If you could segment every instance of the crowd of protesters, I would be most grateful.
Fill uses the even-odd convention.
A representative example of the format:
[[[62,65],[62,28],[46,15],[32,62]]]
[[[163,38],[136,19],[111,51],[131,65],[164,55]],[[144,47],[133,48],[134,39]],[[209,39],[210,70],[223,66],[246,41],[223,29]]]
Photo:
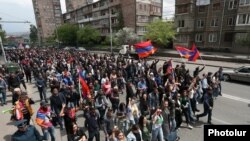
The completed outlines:
[[[158,65],[159,60],[154,60],[150,63],[146,59],[132,60],[121,55],[105,54],[93,54],[86,52],[69,51],[52,49],[28,49],[26,50],[14,50],[6,53],[7,60],[14,62],[19,63],[22,69],[13,73],[8,73],[5,65],[3,65],[0,71],[0,81],[1,101],[2,107],[6,102],[6,93],[7,89],[12,92],[12,103],[14,107],[11,118],[13,120],[27,120],[27,125],[29,125],[32,115],[36,113],[36,124],[40,126],[43,132],[42,140],[49,140],[49,134],[52,141],[59,140],[60,137],[56,137],[54,127],[59,126],[61,130],[66,130],[68,141],[82,141],[87,140],[91,141],[95,138],[96,141],[167,141],[175,141],[180,139],[177,132],[184,121],[188,128],[192,129],[194,124],[202,117],[208,115],[207,123],[212,125],[211,120],[214,98],[221,94],[222,67],[216,73],[201,73],[205,67],[201,68],[197,67],[193,73],[186,68],[184,63],[176,65],[173,69],[171,61],[165,61],[162,66]],[[20,89],[20,85],[26,89],[26,83],[32,83],[37,87],[41,101],[40,108],[36,111],[32,108],[33,100],[25,92]],[[83,76],[91,93],[84,93],[79,87],[79,75]],[[78,127],[76,113],[82,111],[86,122]],[[204,104],[204,112],[198,115],[197,103]],[[105,139],[100,139],[100,132],[102,129],[105,135]],[[82,127],[86,128],[88,132],[88,136],[86,136]],[[125,96],[125,101],[121,100],[121,96]]]

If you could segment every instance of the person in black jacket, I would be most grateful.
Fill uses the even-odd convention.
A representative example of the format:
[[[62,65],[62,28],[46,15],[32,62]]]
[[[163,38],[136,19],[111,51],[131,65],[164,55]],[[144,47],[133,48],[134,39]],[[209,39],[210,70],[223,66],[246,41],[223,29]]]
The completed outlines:
[[[11,141],[42,141],[42,137],[37,129],[32,125],[27,125],[27,120],[24,119],[24,120],[17,121],[15,124],[15,127],[16,125],[18,129],[11,137]]]
[[[13,92],[14,89],[16,88],[20,88],[20,79],[13,73],[11,73],[9,78],[8,79],[8,89]]]
[[[198,122],[200,117],[204,117],[204,116],[208,115],[208,119],[207,122],[208,124],[212,124],[211,122],[212,112],[214,101],[213,102],[212,92],[212,88],[210,87],[209,86],[207,94],[204,96],[204,104],[203,102],[204,107],[204,111],[203,113],[196,116]]]
[[[95,136],[96,141],[100,141],[100,117],[97,113],[95,109],[96,108],[90,108],[90,113],[86,115],[86,117],[85,126],[87,127],[89,135],[89,140],[87,141],[93,141],[93,140]]]
[[[73,133],[71,134],[70,135],[68,139],[68,141],[87,141],[87,137],[85,133],[84,132],[83,128],[79,127],[76,123],[73,123]]]
[[[54,114],[55,116],[56,114],[56,116],[52,118],[52,122],[54,126],[58,125],[56,124],[59,123],[61,131],[62,130],[63,130],[62,116],[61,118],[60,113],[61,112],[63,104],[67,103],[66,102],[65,98],[63,94],[59,93],[57,88],[54,88],[53,91],[52,96],[50,98],[50,103],[51,109]]]

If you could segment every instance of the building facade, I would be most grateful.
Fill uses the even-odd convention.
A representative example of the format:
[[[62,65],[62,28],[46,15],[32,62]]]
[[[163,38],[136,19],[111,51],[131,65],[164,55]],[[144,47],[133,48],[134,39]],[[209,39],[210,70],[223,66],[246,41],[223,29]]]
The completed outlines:
[[[154,20],[162,18],[162,0],[95,0],[88,2],[81,7],[68,12],[63,15],[63,19],[65,23],[73,23],[77,24],[81,27],[87,24],[89,24],[98,29],[103,36],[109,35],[110,31],[110,24],[111,22],[113,33],[117,32],[122,26],[132,28],[139,36],[145,34],[145,25],[150,22]]]
[[[93,1],[91,0],[65,0],[66,10],[68,12],[73,10],[76,9],[80,8],[82,6],[88,4],[86,3]]]
[[[191,47],[192,43],[194,43],[200,48],[204,48],[212,50],[221,50],[237,52],[244,52],[245,48],[241,48],[240,49],[236,39],[246,35],[249,30],[242,30],[249,28],[249,15],[250,11],[249,9],[250,3],[246,3],[250,0],[176,0],[175,19],[175,24],[177,28],[177,35],[176,39],[175,44]]]
[[[37,27],[39,40],[40,40],[40,43],[43,43],[48,38],[54,35],[56,31],[55,31],[57,27],[58,26],[62,24],[62,16],[60,0],[32,0],[33,4],[33,8],[34,10]]]

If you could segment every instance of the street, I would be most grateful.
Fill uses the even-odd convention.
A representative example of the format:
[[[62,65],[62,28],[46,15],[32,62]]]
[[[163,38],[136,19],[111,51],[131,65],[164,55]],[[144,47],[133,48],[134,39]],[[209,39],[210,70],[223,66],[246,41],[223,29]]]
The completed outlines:
[[[219,96],[215,101],[215,105],[213,110],[212,121],[213,124],[250,124],[250,111],[249,107],[250,101],[250,85],[242,83],[236,82],[222,82],[222,96]],[[182,125],[182,127],[179,131],[179,135],[182,141],[203,141],[203,126],[207,121],[207,117],[204,117],[199,119],[201,120],[195,124],[192,130],[186,128],[185,119]],[[0,130],[0,138],[7,141],[10,141],[10,137],[17,129],[10,120],[10,114],[6,113],[6,114],[1,113],[1,119],[0,126],[3,130]],[[33,82],[33,84],[27,83],[28,89],[27,91],[30,97],[31,97],[37,102],[33,106],[35,111],[37,111],[39,104],[39,95],[36,87]],[[209,64],[213,64],[217,67],[211,66],[206,66],[205,70],[201,74],[204,72],[214,72],[218,70],[218,66],[224,65],[222,62],[203,61]],[[66,137],[65,130],[60,132],[59,128],[56,128],[56,141],[66,141]],[[8,98],[7,96],[8,106],[0,107],[0,111],[12,108],[11,107],[11,95],[8,91]],[[78,125],[83,128],[84,123],[84,119],[82,116],[82,111],[78,111]],[[190,71],[191,74],[196,67],[196,64],[186,64],[186,66]],[[227,63],[227,65],[233,67],[237,67],[244,64]],[[200,113],[203,112],[203,105],[199,104],[197,109],[200,109]],[[101,141],[105,141],[103,131],[101,131]],[[121,101],[125,101],[125,94],[120,96],[121,97]],[[163,61],[159,61],[158,67],[162,66]],[[47,95],[48,97],[52,94],[47,90]],[[174,62],[173,67],[178,63]],[[35,119],[35,113],[32,118]],[[167,59],[161,57],[162,60]],[[40,127],[36,126],[40,131]],[[23,86],[21,90],[24,90]]]

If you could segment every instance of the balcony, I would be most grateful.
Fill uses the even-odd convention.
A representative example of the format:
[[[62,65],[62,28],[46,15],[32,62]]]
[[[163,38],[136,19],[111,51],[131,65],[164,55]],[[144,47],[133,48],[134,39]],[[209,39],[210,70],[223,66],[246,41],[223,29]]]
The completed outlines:
[[[88,21],[93,21],[93,18],[85,18],[87,19],[83,19],[76,21],[80,24],[81,23],[90,22]]]
[[[181,5],[185,4],[194,3],[194,0],[176,0],[175,6],[176,5]]]

